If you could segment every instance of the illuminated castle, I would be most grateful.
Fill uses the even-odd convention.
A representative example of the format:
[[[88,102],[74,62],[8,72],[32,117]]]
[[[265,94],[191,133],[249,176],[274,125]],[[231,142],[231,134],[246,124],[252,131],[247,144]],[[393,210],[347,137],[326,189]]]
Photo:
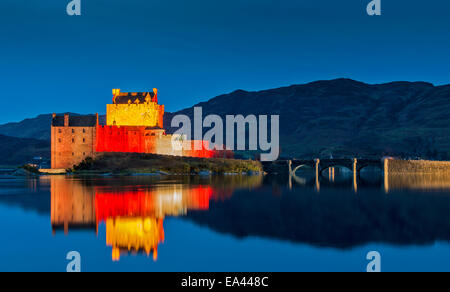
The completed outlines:
[[[88,157],[94,157],[99,154],[107,152],[134,153],[144,153],[165,155],[209,158],[231,154],[211,150],[209,143],[202,141],[191,141],[183,139],[178,140],[182,150],[176,149],[172,146],[172,135],[167,135],[163,127],[164,111],[164,105],[158,105],[158,91],[138,93],[125,93],[117,89],[113,89],[113,103],[107,105],[106,125],[100,125],[98,114],[89,116],[71,116],[67,114],[63,116],[53,115],[51,135],[51,157],[53,169],[68,169],[78,164]]]

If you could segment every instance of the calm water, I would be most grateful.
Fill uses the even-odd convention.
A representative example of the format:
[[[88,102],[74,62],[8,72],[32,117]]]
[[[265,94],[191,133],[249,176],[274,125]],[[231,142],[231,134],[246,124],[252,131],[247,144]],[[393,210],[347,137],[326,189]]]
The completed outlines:
[[[0,181],[0,271],[66,271],[66,253],[77,250],[82,256],[82,271],[365,271],[368,263],[366,256],[370,250],[382,253],[382,271],[450,271],[450,187],[447,178],[427,176],[407,177],[392,177],[387,180],[378,175],[372,175],[354,181],[351,177],[321,177],[319,184],[308,173],[291,179],[266,177],[182,178],[159,179],[151,177],[102,178],[48,177],[33,179],[3,177]]]

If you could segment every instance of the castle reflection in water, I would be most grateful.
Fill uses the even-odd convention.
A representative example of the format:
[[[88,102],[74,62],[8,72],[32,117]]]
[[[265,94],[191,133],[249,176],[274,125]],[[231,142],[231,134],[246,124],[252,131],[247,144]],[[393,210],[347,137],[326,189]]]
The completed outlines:
[[[77,178],[73,177],[41,177],[39,184],[51,185],[51,225],[54,233],[64,231],[65,235],[77,229],[90,230],[98,234],[99,226],[106,231],[106,245],[112,249],[112,261],[119,261],[121,257],[131,254],[143,254],[158,260],[158,248],[165,241],[164,222],[167,217],[185,217],[189,220],[215,231],[230,234],[238,238],[252,236],[282,240],[322,247],[346,249],[374,242],[399,245],[431,244],[438,241],[450,242],[450,214],[449,177],[445,175],[392,175],[388,177],[376,176],[372,179],[360,177],[356,189],[352,179],[344,176],[341,181],[338,171],[335,176],[321,176],[319,189],[313,175],[289,180],[281,176],[244,176],[215,177],[207,178],[179,177],[175,178],[131,177],[124,178],[114,177]],[[261,225],[262,219],[271,223]]]
[[[224,200],[232,196],[233,189],[208,185],[165,184],[159,183],[152,186],[135,184],[127,186],[121,185],[113,186],[106,184],[102,185],[101,180],[94,183],[88,183],[84,180],[70,179],[55,176],[50,178],[51,192],[51,221],[53,233],[63,229],[66,235],[73,229],[91,229],[98,233],[99,224],[106,224],[106,245],[112,248],[112,261],[119,261],[121,256],[131,253],[144,253],[148,256],[152,255],[156,262],[158,255],[158,245],[164,242],[164,219],[169,216],[173,217],[184,216],[190,211],[205,211],[209,209],[210,200]],[[252,182],[258,186],[261,182],[262,178],[256,176]]]

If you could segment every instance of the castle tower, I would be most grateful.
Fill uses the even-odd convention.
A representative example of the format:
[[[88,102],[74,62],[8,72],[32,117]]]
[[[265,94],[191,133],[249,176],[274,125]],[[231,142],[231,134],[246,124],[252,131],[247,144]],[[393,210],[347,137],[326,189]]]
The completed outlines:
[[[141,92],[127,93],[123,92],[119,89],[113,89],[113,104],[107,104],[107,126],[142,126],[154,128],[163,128],[164,105],[159,105],[157,95],[158,92],[156,88],[151,92]]]

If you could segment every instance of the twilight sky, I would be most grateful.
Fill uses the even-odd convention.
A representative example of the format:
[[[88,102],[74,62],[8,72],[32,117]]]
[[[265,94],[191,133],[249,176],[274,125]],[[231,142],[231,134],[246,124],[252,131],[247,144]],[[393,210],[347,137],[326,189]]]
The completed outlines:
[[[66,6],[71,0],[0,0],[0,95],[3,101],[0,111],[0,123],[17,121],[43,113],[60,112],[103,113],[112,96],[111,88],[120,88],[124,91],[146,91],[158,87],[160,102],[166,105],[166,110],[174,111],[237,89],[259,90],[318,80],[346,77],[372,83],[402,80],[413,81],[426,81],[438,84],[450,84],[450,2],[443,0],[383,0],[383,17],[369,17],[365,11],[370,0],[148,0],[82,0],[82,16],[72,18],[66,14]]]

